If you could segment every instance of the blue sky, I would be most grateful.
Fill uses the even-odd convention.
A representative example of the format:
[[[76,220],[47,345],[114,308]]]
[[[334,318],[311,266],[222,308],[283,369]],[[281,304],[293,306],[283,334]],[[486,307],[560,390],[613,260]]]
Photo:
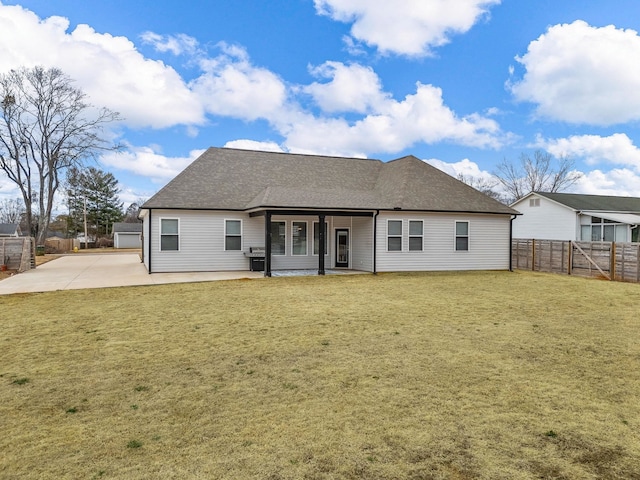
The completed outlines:
[[[450,173],[487,178],[503,159],[516,160],[520,154],[542,149],[556,156],[570,156],[584,176],[573,188],[574,192],[640,196],[640,4],[635,0],[395,0],[291,0],[147,1],[26,0],[19,2],[0,0],[0,72],[22,66],[56,66],[68,73],[89,96],[92,103],[120,112],[124,119],[108,133],[126,145],[124,152],[103,157],[99,167],[113,173],[120,182],[124,203],[151,196],[207,147],[218,146],[389,159],[412,154]],[[18,196],[14,187],[0,175],[0,198]]]

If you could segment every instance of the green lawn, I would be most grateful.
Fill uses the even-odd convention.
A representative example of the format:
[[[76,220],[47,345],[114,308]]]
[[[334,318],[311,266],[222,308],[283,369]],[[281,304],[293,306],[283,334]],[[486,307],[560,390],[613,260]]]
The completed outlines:
[[[75,479],[343,479],[640,479],[640,285],[522,272],[399,274],[282,278],[0,296],[0,478]]]

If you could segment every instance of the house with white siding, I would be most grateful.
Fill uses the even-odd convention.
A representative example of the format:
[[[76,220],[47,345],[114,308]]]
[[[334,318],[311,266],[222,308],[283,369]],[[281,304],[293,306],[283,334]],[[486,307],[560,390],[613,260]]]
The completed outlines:
[[[279,270],[312,269],[323,275],[327,269],[349,269],[370,272],[458,270],[510,270],[511,222],[517,212],[413,156],[408,156],[387,162],[377,160],[253,151],[222,148],[210,148],[142,206],[140,216],[143,221],[143,261],[149,273],[174,272],[263,270],[266,277]]]
[[[513,221],[513,238],[555,240],[622,242],[637,242],[640,222],[640,198],[631,197],[535,192],[532,192],[510,206],[523,214]]]

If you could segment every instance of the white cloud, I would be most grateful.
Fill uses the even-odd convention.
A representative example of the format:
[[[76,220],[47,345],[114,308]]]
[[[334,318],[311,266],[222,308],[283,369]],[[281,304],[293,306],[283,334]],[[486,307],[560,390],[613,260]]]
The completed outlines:
[[[474,162],[468,159],[464,159],[458,162],[451,163],[436,159],[427,159],[426,162],[435,167],[454,177],[458,177],[460,175],[480,180],[489,181],[495,177],[491,173],[485,170],[481,170],[479,166]]]
[[[377,48],[384,54],[391,53],[412,56],[432,55],[432,49],[448,43],[450,36],[466,32],[483,16],[487,14],[489,6],[500,4],[500,0],[314,0],[317,14],[325,15],[337,21],[353,24],[350,35],[355,39]],[[351,49],[354,43],[349,43]]]
[[[184,54],[193,55],[198,51],[198,41],[194,38],[186,34],[166,35],[160,35],[151,31],[147,31],[140,36],[144,43],[152,45],[158,52],[169,52],[176,56]]]
[[[538,138],[538,145],[556,157],[564,156],[584,158],[587,163],[594,164],[605,162],[620,165],[630,166],[640,173],[640,150],[626,134],[620,133],[605,137],[594,135],[578,135],[565,138],[544,140]]]
[[[100,158],[101,163],[115,168],[131,172],[146,177],[150,178],[155,182],[162,183],[169,179],[173,178],[206,150],[192,150],[187,157],[168,157],[158,152],[158,149],[151,146],[137,147],[139,146],[128,145],[127,151],[121,152],[111,152],[104,155]]]
[[[328,83],[319,83],[315,82],[303,88],[303,91],[311,95],[319,106],[326,112],[350,112],[365,113],[380,106],[391,96],[382,92],[382,86],[379,78],[372,68],[363,66],[358,64],[346,65],[340,62],[329,61],[319,66],[310,68],[310,73],[318,78],[328,78],[332,80]]]
[[[442,90],[433,86],[417,83],[416,94],[408,95],[401,101],[389,99],[379,106],[377,110],[357,121],[351,123],[342,118],[323,118],[302,114],[295,118],[295,122],[278,126],[286,139],[286,145],[293,151],[310,151],[319,153],[364,156],[368,152],[395,152],[400,151],[418,142],[430,143],[447,142],[483,148],[498,148],[510,137],[502,133],[496,121],[477,114],[459,117],[443,103]]]
[[[640,70],[636,67],[640,56],[640,37],[636,31],[619,29],[609,26],[601,28],[593,27],[581,20],[570,24],[555,25],[529,45],[527,53],[516,60],[527,70],[521,80],[508,85],[517,100],[537,103],[537,114],[544,117],[578,124],[611,125],[640,119]]]
[[[595,170],[585,173],[583,177],[576,183],[572,189],[573,192],[577,193],[601,195],[626,196],[638,197],[640,190],[640,174],[636,171],[623,168],[604,172],[600,170]]]
[[[128,126],[161,128],[178,124],[201,124],[204,120],[204,112],[199,102],[176,71],[163,63],[145,58],[127,38],[98,33],[87,25],[79,25],[69,33],[69,22],[66,18],[55,16],[42,20],[32,12],[19,6],[7,6],[0,4],[0,72],[23,66],[31,67],[37,65],[60,68],[77,82],[78,86],[89,95],[91,103],[120,112]]]
[[[237,139],[239,140],[228,141],[224,146],[224,148],[232,148],[246,150],[266,151],[271,152],[284,152],[281,146],[274,142],[263,142],[245,139]]]
[[[250,61],[247,53],[242,47],[223,44],[218,45],[223,49],[222,54],[214,58],[202,58],[199,65],[205,73],[191,83],[190,86],[209,113],[248,120],[254,120],[260,118],[272,118],[284,105],[287,98],[287,89],[283,81],[274,73],[266,69],[253,66]]]

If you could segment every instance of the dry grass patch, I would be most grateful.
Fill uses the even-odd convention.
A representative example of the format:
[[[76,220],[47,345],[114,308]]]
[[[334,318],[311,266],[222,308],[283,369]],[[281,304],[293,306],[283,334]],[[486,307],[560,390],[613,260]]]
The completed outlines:
[[[638,320],[640,286],[531,273],[484,272],[470,273],[401,274],[284,278],[15,295],[0,298],[2,336],[0,340],[0,478],[33,478],[428,479],[640,479],[640,350]]]

